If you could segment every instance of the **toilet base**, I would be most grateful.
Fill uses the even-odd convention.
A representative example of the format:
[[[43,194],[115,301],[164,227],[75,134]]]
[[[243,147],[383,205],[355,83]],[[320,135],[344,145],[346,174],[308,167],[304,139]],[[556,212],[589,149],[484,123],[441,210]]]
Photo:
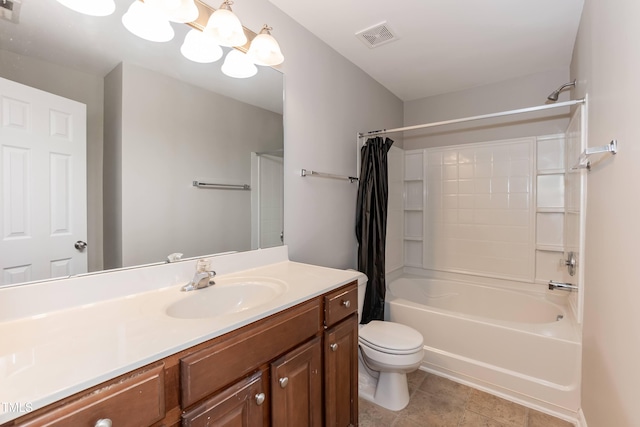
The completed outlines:
[[[358,393],[360,397],[377,405],[393,411],[398,411],[404,409],[408,404],[410,398],[406,373],[388,372],[378,372],[378,379],[370,375],[362,365],[362,361],[359,359],[359,370]]]

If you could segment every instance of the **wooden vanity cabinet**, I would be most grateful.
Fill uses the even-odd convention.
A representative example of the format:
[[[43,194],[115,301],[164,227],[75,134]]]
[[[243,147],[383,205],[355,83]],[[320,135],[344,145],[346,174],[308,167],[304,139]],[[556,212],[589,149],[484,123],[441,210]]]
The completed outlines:
[[[325,326],[323,352],[324,356],[324,401],[325,427],[337,427],[356,426],[358,422],[358,324],[357,311],[357,285],[352,283],[325,296]]]
[[[0,427],[26,426],[85,427],[101,426],[99,419],[111,418],[115,427],[171,427],[238,426],[311,427],[330,426],[343,427],[357,425],[357,285],[353,282],[340,288],[168,357],[157,362],[4,424]]]
[[[358,331],[357,314],[353,314],[338,324],[326,330],[324,336],[324,357],[325,425],[329,427],[338,427],[355,426],[358,422],[358,350],[357,346],[358,340]]]

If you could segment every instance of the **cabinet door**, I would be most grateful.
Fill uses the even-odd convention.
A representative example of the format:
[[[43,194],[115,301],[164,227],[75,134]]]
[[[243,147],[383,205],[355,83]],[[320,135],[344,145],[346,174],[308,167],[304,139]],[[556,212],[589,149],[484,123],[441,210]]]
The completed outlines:
[[[322,420],[322,353],[320,336],[296,348],[271,364],[271,399],[272,421],[273,426],[282,427],[321,426]]]
[[[257,373],[227,388],[215,396],[182,415],[182,427],[258,427],[263,426],[264,412],[267,408],[266,397],[263,388],[262,371]]]
[[[358,342],[357,314],[353,314],[347,319],[325,332],[324,353],[325,399],[325,426],[330,427],[341,427],[357,425],[358,405],[358,377],[357,373],[358,365],[357,340]]]

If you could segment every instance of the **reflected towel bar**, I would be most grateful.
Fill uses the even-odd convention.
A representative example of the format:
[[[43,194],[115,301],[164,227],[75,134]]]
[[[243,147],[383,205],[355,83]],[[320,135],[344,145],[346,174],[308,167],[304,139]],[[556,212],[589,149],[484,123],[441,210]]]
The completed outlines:
[[[351,183],[358,182],[359,178],[351,176],[346,176],[324,173],[311,170],[301,169],[301,176],[303,177],[310,176],[314,176],[334,179],[347,180]]]
[[[609,154],[613,155],[617,154],[618,148],[617,140],[613,139],[609,144],[603,146],[593,147],[587,148],[580,156],[578,161],[576,165],[571,168],[572,170],[583,169],[587,169],[589,172],[593,166],[603,160],[607,156],[602,156],[594,162],[589,161],[589,156],[596,154]]]
[[[223,189],[246,190],[251,190],[251,186],[246,184],[228,184],[206,183],[198,181],[193,181],[193,186],[200,188]]]

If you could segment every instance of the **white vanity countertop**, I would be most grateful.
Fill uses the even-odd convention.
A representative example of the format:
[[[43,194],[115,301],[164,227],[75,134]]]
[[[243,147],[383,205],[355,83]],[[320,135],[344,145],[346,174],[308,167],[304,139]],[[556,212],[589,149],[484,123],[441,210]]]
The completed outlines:
[[[277,279],[288,284],[285,292],[266,304],[240,312],[217,317],[200,319],[179,319],[170,317],[164,312],[169,304],[207,289],[185,292],[179,291],[183,283],[173,285],[23,318],[0,321],[0,424],[26,414],[25,410],[35,410],[68,396],[258,320],[350,282],[362,275],[357,271],[333,269],[293,262],[286,260],[258,267],[217,276],[218,280],[241,277]]]

